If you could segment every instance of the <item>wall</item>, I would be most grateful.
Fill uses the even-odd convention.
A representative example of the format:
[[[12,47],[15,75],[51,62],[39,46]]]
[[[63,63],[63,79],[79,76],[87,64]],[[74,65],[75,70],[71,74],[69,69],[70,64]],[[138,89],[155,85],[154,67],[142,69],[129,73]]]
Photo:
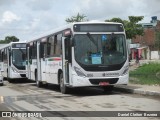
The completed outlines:
[[[151,51],[151,59],[155,60],[159,59],[159,56],[158,51]]]

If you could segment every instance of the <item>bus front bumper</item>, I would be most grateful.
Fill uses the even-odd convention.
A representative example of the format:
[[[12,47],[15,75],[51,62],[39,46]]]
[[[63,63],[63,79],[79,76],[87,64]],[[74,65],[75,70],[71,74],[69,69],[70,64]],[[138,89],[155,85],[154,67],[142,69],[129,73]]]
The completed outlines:
[[[75,75],[73,75],[70,83],[70,86],[74,87],[78,87],[93,86],[101,86],[101,83],[106,83],[106,85],[111,85],[124,84],[128,84],[129,76],[128,74],[125,75],[114,78],[115,77],[97,77],[99,78],[93,77],[95,78],[82,77]]]

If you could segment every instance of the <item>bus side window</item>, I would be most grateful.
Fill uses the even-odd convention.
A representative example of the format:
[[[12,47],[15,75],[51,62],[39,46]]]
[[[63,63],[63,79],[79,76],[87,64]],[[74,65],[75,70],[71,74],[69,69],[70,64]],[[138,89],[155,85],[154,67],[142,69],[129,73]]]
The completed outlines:
[[[2,50],[1,57],[2,63],[4,59],[4,52]]]
[[[46,57],[47,49],[47,43],[45,42],[41,42],[40,45],[40,58],[45,58]]]
[[[57,42],[57,35],[55,35],[54,40],[54,54],[56,54],[56,50]]]
[[[6,61],[7,59],[7,48],[4,49],[3,60]]]
[[[37,55],[37,42],[35,42],[33,43],[32,54],[32,59],[36,59]]]
[[[29,49],[29,59],[32,59],[32,50],[33,44],[30,44]]]
[[[40,42],[40,46],[39,51],[40,58],[43,58],[44,56],[44,43],[42,42]]]
[[[49,38],[47,38],[47,56],[49,56],[50,52],[50,46],[51,46],[49,42]]]
[[[2,53],[0,49],[0,62],[2,62]]]
[[[52,36],[48,38],[47,47],[47,55],[51,57],[54,55],[54,36]]]
[[[60,56],[62,53],[62,46],[61,48],[62,44],[61,40],[62,36],[62,33],[61,33],[57,35],[57,44],[54,46],[56,46],[55,50],[55,54],[60,57]]]

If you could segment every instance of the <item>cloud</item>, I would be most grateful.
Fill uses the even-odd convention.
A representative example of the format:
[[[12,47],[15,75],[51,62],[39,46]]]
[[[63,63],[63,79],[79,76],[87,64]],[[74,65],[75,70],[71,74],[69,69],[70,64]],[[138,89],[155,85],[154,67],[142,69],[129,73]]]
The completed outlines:
[[[23,28],[27,30],[32,30],[38,27],[40,20],[41,19],[35,19],[37,18],[33,19],[31,22],[30,21],[28,25]]]
[[[15,0],[0,0],[0,6],[5,5],[10,5],[16,2]]]
[[[57,4],[55,2],[57,1],[53,2],[55,1],[49,0],[31,0],[27,2],[26,5],[33,10],[38,11],[45,11],[51,9],[54,4],[54,3]]]
[[[14,21],[19,21],[21,18],[17,16],[17,15],[10,11],[5,11],[2,16],[2,20],[0,20],[4,23],[10,23]]]
[[[149,14],[146,15],[150,16],[155,15],[160,16],[160,6],[159,8],[160,4],[160,0],[154,0],[145,2],[145,0],[143,0],[143,3],[145,6],[143,11],[146,10],[144,11]]]
[[[130,8],[130,7],[132,4],[131,0],[126,0],[124,3],[124,0],[110,0],[112,1],[106,0],[87,0],[87,2],[83,2],[85,1],[84,0],[78,1],[80,2],[76,1],[75,4],[75,8],[72,9],[79,9],[79,12],[85,14],[90,20],[95,19],[108,19],[114,17],[119,17],[124,18],[128,15],[128,11],[126,9]]]
[[[67,0],[69,1],[63,0],[28,0],[24,1],[20,0],[0,0],[0,35],[0,39],[5,37],[6,35],[11,34],[17,36],[18,38],[26,40],[28,38],[32,37],[37,34],[45,32],[45,31],[53,29],[63,25],[66,24],[65,19],[72,16],[77,14],[78,12],[87,16],[87,19],[92,20],[99,20],[103,21],[107,19],[110,19],[114,17],[119,17],[122,19],[128,19],[128,16],[135,15],[135,16],[140,15],[145,16],[145,22],[150,22],[152,16],[158,16],[158,19],[160,19],[160,10],[159,6],[160,4],[160,0],[150,0],[152,1],[146,0]]]

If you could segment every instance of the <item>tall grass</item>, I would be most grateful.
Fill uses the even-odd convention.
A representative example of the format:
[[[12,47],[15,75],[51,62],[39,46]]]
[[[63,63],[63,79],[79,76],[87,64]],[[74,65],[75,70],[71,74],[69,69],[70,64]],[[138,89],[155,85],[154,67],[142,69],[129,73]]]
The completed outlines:
[[[150,63],[148,64],[144,64],[144,65],[139,67],[139,68],[134,71],[130,71],[130,81],[131,83],[144,84],[152,85],[155,84],[160,85],[160,64],[158,63]]]

